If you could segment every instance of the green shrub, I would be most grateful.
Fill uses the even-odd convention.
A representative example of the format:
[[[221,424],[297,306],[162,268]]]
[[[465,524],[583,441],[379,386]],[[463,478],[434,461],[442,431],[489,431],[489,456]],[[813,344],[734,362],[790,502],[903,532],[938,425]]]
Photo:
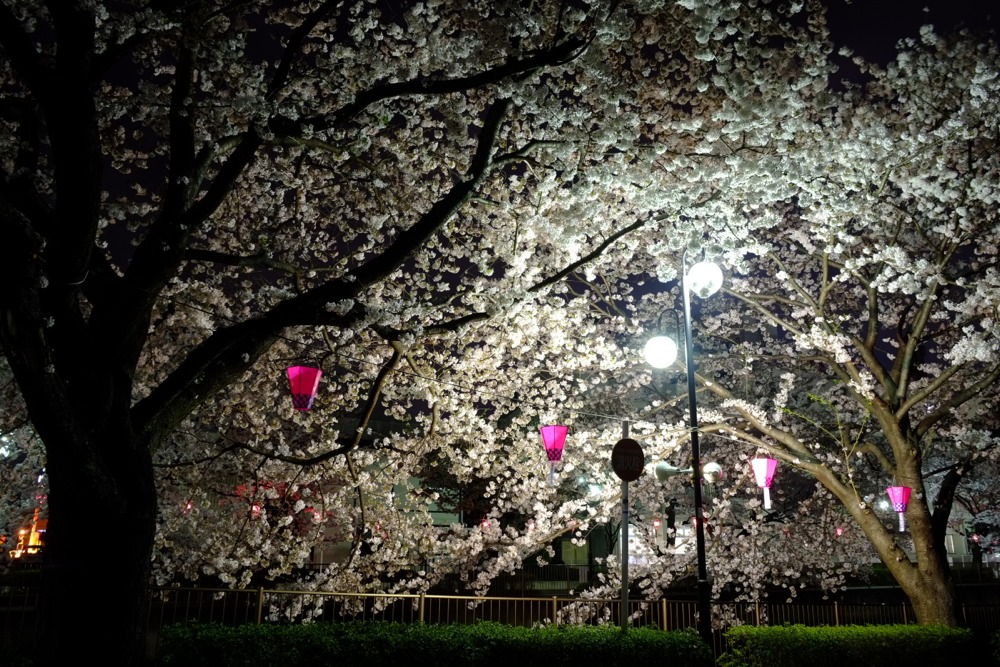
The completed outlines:
[[[889,664],[910,664],[928,667],[939,665],[948,667],[973,661],[978,652],[971,630],[938,626],[900,625],[817,627],[787,625],[770,627],[742,626],[730,629],[726,634],[729,649],[718,661],[718,667],[818,667],[850,665],[854,667],[883,667]]]
[[[166,627],[161,634],[161,663],[173,665],[189,665],[304,664],[324,659],[327,654],[339,652],[338,638],[318,631],[316,627],[310,625],[294,626],[269,625],[232,627],[208,624],[191,624]]]
[[[639,628],[624,633],[618,628],[572,627],[523,628],[487,622],[471,625],[442,625],[359,622],[285,626],[255,625],[232,627],[198,624],[169,626],[162,630],[160,645],[160,662],[166,665],[233,667],[266,664],[280,664],[284,667],[349,664],[353,667],[375,667],[388,664],[440,664],[449,667],[523,667],[592,664],[682,664],[692,667],[712,667],[713,652],[693,631],[671,632]]]

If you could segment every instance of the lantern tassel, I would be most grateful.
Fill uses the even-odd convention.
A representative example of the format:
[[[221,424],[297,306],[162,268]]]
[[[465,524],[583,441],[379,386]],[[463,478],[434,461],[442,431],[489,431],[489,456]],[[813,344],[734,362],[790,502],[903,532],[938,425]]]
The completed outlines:
[[[899,532],[905,532],[905,515],[902,511],[898,513],[899,519]]]
[[[550,486],[554,486],[554,473],[555,463],[554,461],[550,461],[550,469],[549,482]]]
[[[768,510],[771,509],[771,502],[769,490],[769,487],[762,487],[763,493],[763,507]]]

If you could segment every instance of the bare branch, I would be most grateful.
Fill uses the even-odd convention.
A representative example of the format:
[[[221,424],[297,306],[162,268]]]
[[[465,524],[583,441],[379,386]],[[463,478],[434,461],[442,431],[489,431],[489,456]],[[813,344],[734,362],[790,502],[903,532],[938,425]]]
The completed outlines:
[[[1000,364],[982,376],[980,380],[955,393],[947,400],[943,402],[937,409],[922,419],[916,427],[917,434],[921,436],[925,434],[954,409],[975,397],[1000,379]]]

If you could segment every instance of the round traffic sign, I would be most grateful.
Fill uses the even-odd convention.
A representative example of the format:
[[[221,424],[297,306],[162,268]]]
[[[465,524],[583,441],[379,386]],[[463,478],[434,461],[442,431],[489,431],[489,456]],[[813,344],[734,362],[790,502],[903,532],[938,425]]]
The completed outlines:
[[[620,479],[627,482],[634,481],[642,475],[644,468],[644,454],[638,442],[629,438],[623,438],[617,442],[612,451],[611,460],[613,470]]]

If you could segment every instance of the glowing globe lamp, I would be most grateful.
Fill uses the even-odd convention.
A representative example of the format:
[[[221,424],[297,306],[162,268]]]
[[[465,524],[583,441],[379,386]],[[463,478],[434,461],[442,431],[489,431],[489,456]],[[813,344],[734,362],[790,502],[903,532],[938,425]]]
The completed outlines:
[[[669,367],[677,359],[677,344],[672,338],[665,336],[653,336],[646,344],[644,348],[644,357],[647,363],[654,368],[660,369]]]
[[[687,284],[690,290],[701,298],[705,298],[717,292],[721,287],[723,283],[723,274],[719,266],[711,262],[705,261],[701,261],[691,266],[687,273]]]

